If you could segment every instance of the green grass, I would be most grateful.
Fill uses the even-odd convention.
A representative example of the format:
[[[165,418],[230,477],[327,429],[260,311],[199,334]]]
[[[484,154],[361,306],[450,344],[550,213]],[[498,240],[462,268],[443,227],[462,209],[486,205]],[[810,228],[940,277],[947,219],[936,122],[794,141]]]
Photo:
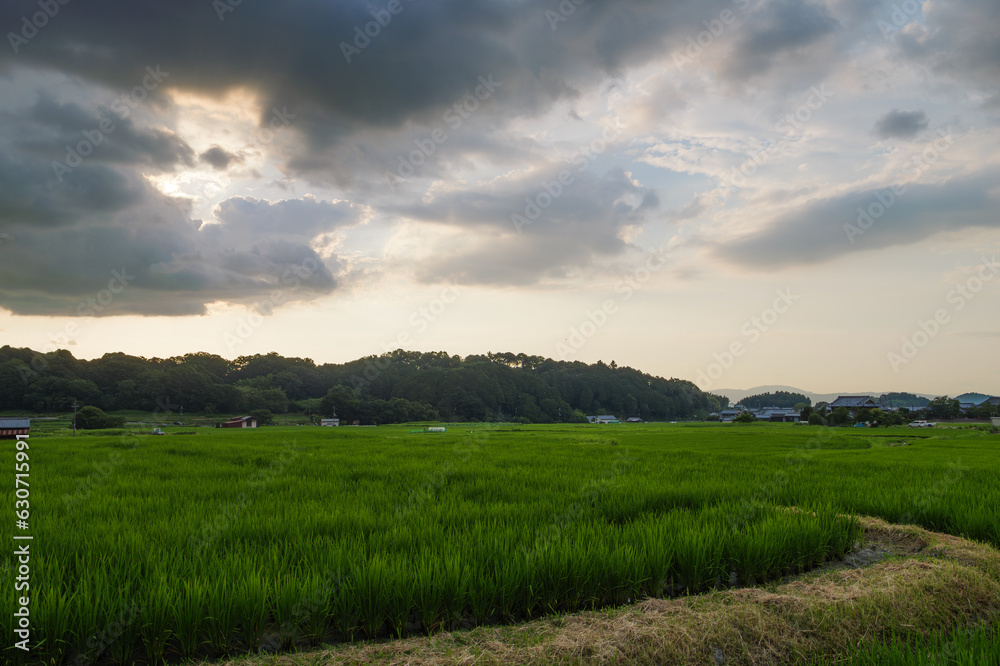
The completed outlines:
[[[856,539],[856,522],[845,514],[867,514],[1000,544],[999,438],[977,430],[879,430],[911,445],[888,446],[869,432],[774,425],[681,424],[630,426],[450,426],[444,435],[409,434],[409,427],[198,430],[196,436],[160,437],[131,433],[114,436],[44,437],[31,439],[32,652],[3,651],[6,662],[53,662],[77,657],[158,660],[285,648],[304,642],[377,638],[534,618],[551,613],[626,604],[646,596],[696,593],[802,571],[844,553]],[[5,594],[4,632],[12,636],[16,595],[10,585]],[[14,442],[4,447],[3,464],[13,472]],[[8,581],[15,564],[10,554],[2,561]],[[6,486],[6,506],[14,505],[13,487]]]
[[[1000,664],[1000,626],[993,627],[973,627],[950,633],[941,631],[926,637],[891,637],[889,641],[863,651],[858,654],[837,662],[814,662],[818,664],[838,663],[853,666],[983,666]]]

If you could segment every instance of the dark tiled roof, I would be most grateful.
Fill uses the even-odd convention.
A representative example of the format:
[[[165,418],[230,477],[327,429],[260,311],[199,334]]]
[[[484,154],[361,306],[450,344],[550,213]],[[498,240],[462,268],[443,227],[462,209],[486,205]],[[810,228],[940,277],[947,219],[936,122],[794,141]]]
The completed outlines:
[[[829,407],[833,408],[838,407],[860,407],[870,402],[877,404],[877,403],[872,396],[839,396],[835,401],[829,404]]]

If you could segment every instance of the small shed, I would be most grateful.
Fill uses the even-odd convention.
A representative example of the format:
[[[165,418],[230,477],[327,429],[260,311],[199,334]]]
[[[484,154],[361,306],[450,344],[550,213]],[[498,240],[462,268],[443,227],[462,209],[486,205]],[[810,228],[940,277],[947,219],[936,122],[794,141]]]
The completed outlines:
[[[257,428],[259,425],[259,421],[256,417],[250,416],[245,416],[232,419],[222,424],[222,428]]]
[[[0,418],[0,439],[16,439],[18,435],[25,436],[30,435],[30,418]]]

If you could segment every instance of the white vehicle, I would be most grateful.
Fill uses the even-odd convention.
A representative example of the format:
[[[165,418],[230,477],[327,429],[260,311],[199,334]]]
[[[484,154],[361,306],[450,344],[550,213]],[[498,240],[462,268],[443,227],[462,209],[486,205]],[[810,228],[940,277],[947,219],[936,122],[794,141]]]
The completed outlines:
[[[907,424],[911,427],[918,427],[916,428],[925,427],[932,427],[937,424],[923,420],[917,420]]]

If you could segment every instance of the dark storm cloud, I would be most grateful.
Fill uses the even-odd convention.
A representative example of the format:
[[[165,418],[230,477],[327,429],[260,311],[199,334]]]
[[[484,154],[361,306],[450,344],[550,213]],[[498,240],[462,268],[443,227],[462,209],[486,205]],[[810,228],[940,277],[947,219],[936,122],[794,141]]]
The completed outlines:
[[[558,2],[470,0],[406,1],[386,25],[373,24],[373,11],[381,14],[388,3],[303,1],[292,3],[242,3],[220,17],[212,1],[180,0],[167,5],[145,1],[113,0],[99,4],[67,6],[14,55],[13,49],[0,49],[0,67],[18,64],[55,69],[126,92],[141,83],[149,65],[165,72],[164,86],[219,94],[236,85],[257,88],[267,101],[260,110],[262,124],[276,106],[297,114],[296,129],[309,135],[310,144],[322,150],[358,127],[397,127],[408,120],[433,121],[484,75],[502,81],[496,113],[531,115],[545,111],[555,100],[571,98],[612,72],[657,57],[702,29],[701,22],[735,6],[730,0],[655,3],[644,0],[583,3],[561,21],[553,24],[550,13],[565,14]],[[783,5],[749,37],[741,52],[760,67],[782,50],[806,45],[828,28],[824,12],[815,8],[794,10]],[[0,25],[16,29],[24,15],[38,11],[35,1],[17,0],[0,7]],[[366,26],[376,37],[364,36]]]
[[[152,167],[159,170],[170,170],[179,166],[190,166],[194,164],[194,152],[183,139],[165,130],[138,127],[132,117],[121,117],[108,108],[89,109],[72,102],[57,102],[43,92],[33,105],[23,110],[4,114],[15,147],[22,151],[66,163],[71,153],[81,154],[88,161]]]
[[[58,183],[50,164],[29,156],[12,152],[0,152],[0,229],[16,225],[32,225],[37,228],[56,227],[71,224],[79,220],[81,210],[97,215],[112,212],[140,201],[145,196],[142,183],[104,165],[93,165],[80,169],[63,183]]]
[[[223,171],[227,169],[230,164],[234,162],[241,162],[242,158],[235,154],[229,152],[218,146],[213,146],[198,156],[200,160],[208,164],[217,170]]]
[[[220,247],[210,243],[184,219],[160,219],[159,226],[138,227],[134,222],[112,226],[89,226],[47,234],[29,228],[15,230],[11,237],[17,242],[0,267],[0,305],[18,314],[59,316],[170,315],[205,314],[205,305],[217,300],[247,304],[279,290],[286,290],[300,277],[294,294],[283,300],[299,300],[333,292],[337,284],[329,266],[337,267],[336,259],[325,261],[306,245],[278,240],[256,241],[244,249]],[[100,303],[101,308],[80,306],[105,291],[116,274],[127,276],[118,282],[114,298]]]
[[[859,192],[815,202],[777,220],[761,230],[725,243],[713,245],[710,252],[726,261],[749,268],[768,270],[827,261],[854,252],[912,244],[938,233],[959,231],[971,227],[999,227],[1000,223],[995,211],[1000,203],[994,190],[999,173],[995,172],[948,181],[942,184],[911,184],[899,195],[888,188]]]
[[[897,138],[906,139],[914,137],[929,126],[929,121],[924,111],[920,110],[907,112],[894,109],[877,121],[874,127],[875,134],[880,138],[886,139]]]
[[[281,212],[287,227],[300,230],[299,237],[278,238],[281,229],[254,228],[254,215],[241,216],[238,209],[225,216],[222,224],[204,225],[189,218],[186,202],[163,196],[137,174],[100,164],[83,164],[62,184],[55,183],[48,164],[20,155],[14,158],[0,152],[0,232],[7,242],[0,246],[0,306],[22,315],[184,315],[205,313],[205,305],[214,301],[251,302],[295,282],[300,282],[286,300],[310,298],[331,292],[337,286],[333,273],[339,266],[336,258],[323,260],[306,244],[305,231],[349,223],[355,217],[334,207],[321,216],[312,210],[324,206],[314,201],[269,203]],[[80,306],[101,295],[107,296],[114,271],[132,278],[113,283],[118,290],[108,302]]]
[[[247,302],[281,286],[294,267],[319,262],[301,299],[336,289],[337,259],[321,261],[309,244],[317,235],[357,224],[365,218],[359,205],[306,199],[277,202],[235,197],[218,205],[216,225],[192,220],[186,203],[163,196],[144,177],[205,163],[221,171],[241,157],[216,146],[197,154],[186,140],[148,117],[172,118],[171,94],[191,91],[220,97],[239,87],[256,92],[262,128],[279,119],[288,140],[257,146],[273,160],[280,156],[285,177],[303,174],[319,184],[352,182],[360,164],[397,165],[397,155],[444,121],[448,110],[487,80],[498,82],[475,116],[459,130],[449,127],[448,142],[414,178],[445,178],[454,164],[503,155],[525,168],[542,163],[529,137],[508,137],[511,120],[541,116],[559,102],[571,103],[615,74],[681,50],[724,10],[738,11],[743,3],[730,0],[589,0],[579,5],[555,0],[402,0],[400,13],[385,16],[388,0],[266,2],[114,0],[60,4],[60,12],[32,33],[22,21],[39,11],[37,0],[0,2],[0,29],[9,43],[0,49],[0,75],[28,71],[73,81],[72,90],[94,89],[94,96],[46,89],[14,108],[4,99],[0,130],[0,234],[8,234],[0,269],[0,305],[21,314],[63,314],[106,286],[112,269],[133,271],[135,280],[99,314],[192,314],[214,301]],[[441,248],[438,258],[415,267],[423,281],[456,276],[469,283],[526,284],[564,275],[627,250],[625,227],[645,224],[659,203],[658,195],[618,169],[583,175],[519,233],[512,222],[558,173],[554,170],[488,187],[447,192],[406,205],[411,190],[383,193],[384,211],[431,223],[473,229],[487,241]],[[786,1],[750,3],[739,24],[717,40],[723,76],[731,81],[777,79],[780,64],[828,59],[823,47],[839,29],[824,3]],[[908,31],[893,38],[904,54],[995,91],[1000,80],[1000,11],[995,4],[942,1],[928,15],[928,32]],[[851,250],[842,228],[866,194],[813,204],[762,232],[715,251],[735,263],[766,266],[823,260]],[[916,186],[855,243],[860,247],[885,246],[933,234],[932,213],[938,211],[947,228],[981,224],[988,196],[970,183],[960,198],[958,181],[942,186]],[[60,180],[51,168],[107,118],[116,125],[85,161]],[[124,116],[102,97],[148,95],[149,115]],[[832,3],[859,21],[866,11],[861,0]],[[675,214],[679,220],[701,212],[700,201]]]

